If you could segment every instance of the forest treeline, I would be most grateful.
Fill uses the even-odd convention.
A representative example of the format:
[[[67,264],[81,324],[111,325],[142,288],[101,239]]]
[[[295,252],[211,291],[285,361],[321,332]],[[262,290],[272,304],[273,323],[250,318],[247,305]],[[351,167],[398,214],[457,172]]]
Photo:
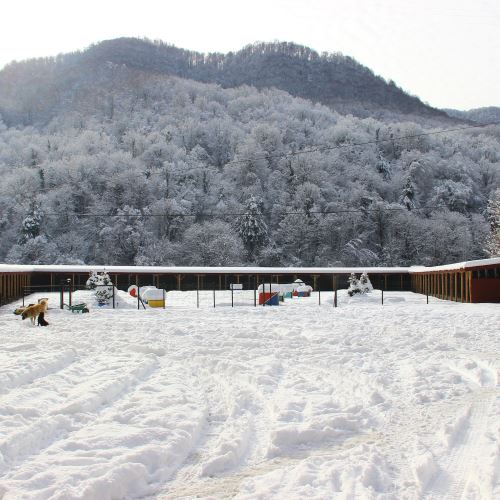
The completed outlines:
[[[56,87],[39,80],[37,93],[32,91],[30,101],[10,101],[10,111],[29,106],[32,124],[26,125],[8,110],[0,123],[0,261],[21,263],[195,265],[355,265],[366,266],[423,264],[428,265],[486,257],[485,243],[489,229],[486,213],[487,202],[500,183],[500,127],[494,126],[430,135],[418,135],[441,131],[434,122],[354,117],[276,89],[259,89],[246,85],[230,88],[130,68],[107,61],[82,76],[81,69],[66,76],[73,83]],[[53,103],[48,113],[47,98]]]

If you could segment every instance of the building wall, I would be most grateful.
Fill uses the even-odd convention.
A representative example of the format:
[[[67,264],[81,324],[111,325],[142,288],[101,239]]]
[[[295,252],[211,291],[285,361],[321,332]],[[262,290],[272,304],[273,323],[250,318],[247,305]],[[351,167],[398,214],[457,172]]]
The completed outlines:
[[[495,278],[484,278],[480,279],[476,278],[472,278],[472,302],[476,303],[487,302],[500,303],[500,278]]]
[[[488,302],[500,303],[500,266],[496,265],[487,265],[480,267],[454,270],[424,271],[411,274],[412,286],[412,290],[417,293],[427,294],[445,300],[473,303]]]
[[[23,297],[24,290],[30,283],[30,273],[0,273],[0,306],[14,301]]]

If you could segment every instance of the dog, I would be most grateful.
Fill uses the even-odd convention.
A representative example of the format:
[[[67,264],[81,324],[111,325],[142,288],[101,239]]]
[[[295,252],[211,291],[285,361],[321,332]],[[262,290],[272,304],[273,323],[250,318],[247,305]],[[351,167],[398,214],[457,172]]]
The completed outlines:
[[[48,308],[48,303],[47,299],[41,299],[39,303],[25,308],[21,315],[23,320],[29,318],[34,326],[36,321],[40,313],[45,313]]]
[[[37,320],[38,326],[47,326],[50,324],[45,320],[44,315],[45,314],[44,312],[40,312]]]

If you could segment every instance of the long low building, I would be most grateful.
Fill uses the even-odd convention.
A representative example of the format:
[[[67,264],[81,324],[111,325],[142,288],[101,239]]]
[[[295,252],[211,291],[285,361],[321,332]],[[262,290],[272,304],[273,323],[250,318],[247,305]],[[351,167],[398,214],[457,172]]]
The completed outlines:
[[[111,266],[89,265],[16,265],[0,264],[0,303],[6,303],[21,297],[31,287],[44,287],[48,289],[57,289],[70,282],[76,287],[84,287],[91,271],[107,272],[117,288],[126,290],[130,285],[135,284],[140,286],[151,285],[168,290],[226,290],[233,283],[241,284],[244,289],[256,289],[260,283],[285,283],[300,279],[309,284],[316,290],[330,290],[347,288],[349,274],[354,273],[360,274],[367,271],[374,287],[387,290],[411,290],[411,281],[408,267],[403,267],[287,267],[171,267],[149,266]]]
[[[465,302],[500,302],[500,258],[433,267],[183,267],[72,265],[20,265],[0,264],[0,304],[8,303],[21,297],[35,287],[39,289],[55,290],[69,283],[78,288],[83,287],[91,271],[107,272],[118,289],[127,289],[132,283],[140,286],[151,285],[168,290],[227,290],[232,283],[240,284],[246,289],[256,289],[260,283],[285,283],[300,279],[309,284],[316,290],[328,291],[347,288],[349,274],[367,272],[374,287],[388,291],[412,291],[433,295],[440,298]]]
[[[500,258],[487,259],[463,262],[449,265],[430,267],[414,267],[410,268],[412,288],[415,292],[426,294],[447,300],[476,303],[483,302],[500,302]]]

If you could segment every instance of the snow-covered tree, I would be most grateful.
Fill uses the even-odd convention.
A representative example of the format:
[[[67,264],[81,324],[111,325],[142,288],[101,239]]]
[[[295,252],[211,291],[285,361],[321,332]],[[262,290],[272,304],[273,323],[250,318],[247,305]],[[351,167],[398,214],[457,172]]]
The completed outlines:
[[[183,242],[183,251],[182,262],[188,265],[213,266],[221,266],[238,265],[244,262],[244,248],[240,238],[233,230],[229,224],[217,220],[212,222],[208,222],[201,224],[195,224],[187,229],[184,235]]]
[[[351,297],[357,294],[361,294],[363,292],[362,291],[359,279],[356,277],[355,273],[351,273],[348,279],[349,286],[348,289],[348,293]]]
[[[94,291],[94,293],[96,300],[99,305],[105,305],[109,304],[110,300],[113,296],[113,284],[107,272],[101,272],[91,271],[90,275],[86,283],[87,288]]]
[[[21,243],[25,243],[27,240],[32,239],[40,235],[40,228],[43,218],[43,213],[40,208],[36,203],[32,203],[29,212],[22,222],[21,229]]]
[[[263,202],[259,202],[254,196],[250,196],[245,205],[245,213],[237,219],[237,230],[247,251],[249,259],[252,259],[256,250],[260,249],[265,242],[268,236],[268,229],[263,217],[261,207]]]
[[[384,180],[389,180],[391,176],[391,166],[390,164],[385,158],[381,152],[379,152],[377,161],[376,165],[377,171],[382,176]]]
[[[496,257],[500,256],[500,189],[497,189],[493,194],[488,203],[487,210],[487,216],[490,226],[490,233],[488,236],[486,243],[486,250],[491,257]]]
[[[407,210],[411,211],[416,207],[415,200],[415,189],[411,177],[408,177],[407,179],[400,198],[400,203],[405,206]]]
[[[48,80],[32,78],[25,86],[0,85],[2,107],[0,127],[0,261],[31,263],[143,264],[233,264],[351,266],[427,264],[431,265],[486,256],[488,222],[485,216],[488,197],[500,186],[500,138],[496,127],[422,136],[418,134],[448,126],[428,117],[383,110],[367,119],[367,110],[357,103],[339,105],[336,110],[295,97],[281,90],[225,85],[219,86],[162,75],[135,72],[124,65],[118,72],[77,73],[74,87],[66,88],[67,79],[56,77],[65,62],[36,64],[32,73],[56,70]],[[233,221],[228,214],[249,210],[241,205],[253,198],[266,209],[249,211],[254,216]],[[36,195],[36,206],[26,205],[27,192]],[[184,69],[203,66],[203,57]],[[499,252],[490,248],[494,230],[487,247],[493,256]],[[46,90],[34,89],[31,80]],[[56,95],[69,96],[60,103]],[[49,93],[44,81],[52,81]],[[332,150],[324,145],[343,146]]]
[[[368,274],[365,272],[363,272],[360,277],[359,281],[359,285],[361,290],[361,293],[365,294],[370,292],[373,291],[373,287],[369,278]]]

